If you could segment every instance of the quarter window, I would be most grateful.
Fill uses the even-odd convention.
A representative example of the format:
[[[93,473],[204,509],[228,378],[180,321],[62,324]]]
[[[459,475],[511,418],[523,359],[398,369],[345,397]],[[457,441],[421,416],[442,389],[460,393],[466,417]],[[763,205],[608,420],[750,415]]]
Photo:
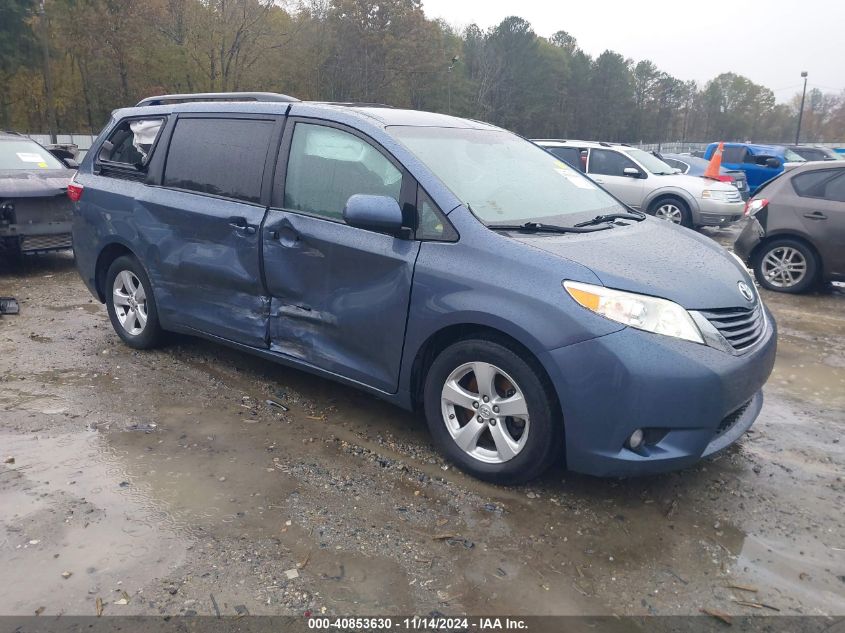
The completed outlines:
[[[399,202],[403,174],[378,150],[371,144],[352,134],[338,129],[314,124],[297,123],[294,130],[285,178],[283,207],[287,209],[300,211],[325,217],[334,220],[341,220],[346,203],[352,195],[361,194],[390,196]]]
[[[747,151],[744,147],[726,147],[723,149],[722,160],[723,163],[744,163]]]
[[[100,151],[99,159],[103,161],[135,168],[141,167],[149,162],[151,151],[163,125],[165,119],[155,118],[153,119],[133,119],[121,122],[110,135]]]
[[[259,202],[264,167],[274,122],[270,120],[207,118],[185,118],[178,121],[175,127],[169,149],[163,182],[165,186],[251,202]]]
[[[594,149],[590,151],[589,173],[601,175],[620,176],[625,176],[624,171],[625,168],[638,168],[631,160],[619,153],[611,150],[598,149]]]
[[[457,235],[454,229],[440,210],[430,197],[422,188],[418,186],[417,191],[417,200],[418,224],[416,234],[416,239],[426,240],[453,241],[457,239]]]

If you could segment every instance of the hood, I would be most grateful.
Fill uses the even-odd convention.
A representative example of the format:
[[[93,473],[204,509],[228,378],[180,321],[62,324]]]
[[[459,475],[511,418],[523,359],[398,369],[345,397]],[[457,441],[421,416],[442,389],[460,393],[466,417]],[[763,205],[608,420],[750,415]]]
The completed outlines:
[[[70,181],[75,172],[69,169],[49,170],[16,170],[0,171],[0,198],[38,197],[59,195],[65,192]]]
[[[640,222],[594,233],[557,235],[545,234],[513,234],[515,238],[528,245],[574,261],[591,269],[606,287],[669,299],[689,310],[735,307],[747,307],[751,305],[739,291],[738,284],[741,280],[753,288],[753,282],[744,267],[724,249],[709,238],[662,220],[647,218]]]

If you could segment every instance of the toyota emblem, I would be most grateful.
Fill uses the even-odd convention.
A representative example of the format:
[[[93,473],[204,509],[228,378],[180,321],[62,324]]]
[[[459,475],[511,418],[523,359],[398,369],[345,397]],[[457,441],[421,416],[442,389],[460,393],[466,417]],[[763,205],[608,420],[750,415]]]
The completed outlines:
[[[745,282],[741,281],[737,284],[740,292],[747,301],[752,302],[754,298],[753,290],[748,286]]]

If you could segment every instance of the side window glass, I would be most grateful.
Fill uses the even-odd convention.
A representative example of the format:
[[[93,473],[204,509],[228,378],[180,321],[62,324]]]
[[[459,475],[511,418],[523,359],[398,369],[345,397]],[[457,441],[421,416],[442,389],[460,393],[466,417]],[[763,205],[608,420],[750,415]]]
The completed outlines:
[[[553,147],[548,150],[556,156],[571,166],[581,171],[584,169],[582,161],[581,153],[578,148],[570,147]]]
[[[589,172],[593,174],[616,176],[624,176],[624,169],[628,167],[637,167],[634,163],[619,153],[611,150],[597,149],[592,149],[590,159]]]
[[[828,170],[817,170],[803,173],[796,176],[792,179],[792,186],[798,196],[802,197],[808,197],[819,198],[826,197],[825,190],[836,175]]]
[[[403,174],[380,152],[370,144],[354,135],[338,129],[313,124],[297,123],[293,135],[286,173],[283,204],[284,208],[318,215],[334,220],[341,220],[344,207],[351,196],[357,194],[389,196],[399,201]]]
[[[745,149],[741,147],[726,147],[723,149],[722,160],[723,163],[743,163],[745,159]]]
[[[151,150],[164,124],[164,119],[160,118],[153,119],[135,119],[120,123],[111,134],[101,149],[98,157],[100,161],[122,164],[133,167],[141,167],[149,162]]]
[[[417,202],[418,224],[416,234],[416,239],[425,240],[453,241],[457,239],[457,234],[444,215],[424,190],[418,186],[417,189]]]
[[[845,202],[845,171],[841,170],[836,170],[840,175],[828,181],[825,187],[824,195],[823,197],[827,200],[842,202]]]
[[[268,148],[274,125],[273,121],[263,120],[212,118],[183,118],[177,122],[171,140],[167,158],[163,182],[165,186],[251,202],[259,202],[262,180]]]

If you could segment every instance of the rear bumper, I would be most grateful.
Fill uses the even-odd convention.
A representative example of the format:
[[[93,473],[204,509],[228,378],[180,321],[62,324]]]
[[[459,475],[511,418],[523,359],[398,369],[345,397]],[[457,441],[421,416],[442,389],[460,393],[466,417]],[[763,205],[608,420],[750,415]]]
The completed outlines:
[[[742,218],[744,210],[744,202],[729,203],[711,200],[699,200],[699,224],[705,226],[726,226],[735,222]]]
[[[601,476],[630,476],[651,474],[683,468],[732,444],[753,424],[762,406],[762,387],[771,373],[776,353],[776,327],[769,314],[767,332],[753,351],[737,356],[709,347],[627,328],[612,334],[550,352],[560,374],[555,382],[564,417],[567,465],[572,471]],[[625,447],[626,440],[636,428],[646,430],[647,443],[635,450]]]
[[[761,242],[765,235],[765,231],[760,223],[755,217],[750,217],[734,243],[734,251],[743,261],[750,264],[754,250]]]

